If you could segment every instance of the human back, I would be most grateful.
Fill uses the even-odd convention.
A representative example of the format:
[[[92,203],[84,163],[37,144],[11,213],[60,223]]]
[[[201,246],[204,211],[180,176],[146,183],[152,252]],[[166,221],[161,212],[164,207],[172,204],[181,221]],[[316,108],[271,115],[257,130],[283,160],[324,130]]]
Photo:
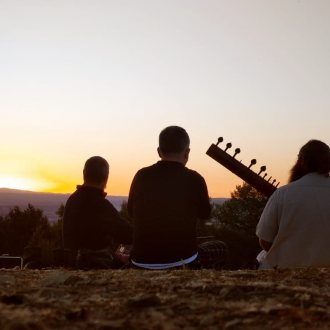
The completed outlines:
[[[210,208],[205,181],[197,172],[188,169],[178,162],[161,161],[149,167],[140,170],[137,174],[132,187],[131,198],[129,203],[129,207],[134,219],[134,247],[132,253],[133,260],[143,260],[143,262],[169,262],[187,258],[195,253],[197,249],[196,234],[196,224],[198,218],[203,219],[207,218],[210,212]]]
[[[63,221],[63,244],[65,248],[71,251],[76,260],[76,265],[80,268],[90,269],[91,268],[112,268],[117,266],[116,263],[114,250],[117,244],[121,243],[126,244],[131,244],[132,240],[132,229],[130,224],[125,220],[121,218],[119,213],[107,199],[105,189],[107,184],[109,172],[109,166],[107,162],[103,157],[95,156],[88,159],[85,164],[83,172],[84,180],[83,184],[77,186],[77,190],[70,196],[65,206]]]
[[[190,150],[190,140],[188,134],[183,128],[176,126],[168,126],[159,134],[159,146],[157,150],[161,160],[150,166],[143,168],[136,173],[131,185],[128,202],[128,211],[133,220],[133,247],[131,257],[133,265],[141,268],[154,269],[162,269],[195,264],[201,261],[200,256],[202,254],[210,267],[222,267],[225,248],[223,243],[218,241],[209,245],[202,250],[197,244],[196,224],[199,219],[204,220],[209,219],[211,208],[206,183],[203,177],[195,171],[186,168]]]
[[[281,268],[292,267],[318,267],[330,265],[330,242],[329,238],[330,232],[330,178],[326,178],[317,174],[308,174],[289,185],[280,188],[276,193],[273,198],[281,215],[277,234],[274,238],[272,246],[267,255],[267,264]],[[267,210],[265,210],[264,218],[268,216]]]
[[[263,212],[257,227],[257,231],[262,247],[268,251],[265,258],[261,264],[261,268],[284,267],[312,267],[330,266],[330,181],[329,177],[330,163],[330,150],[326,144],[317,140],[311,140],[302,147],[299,153],[297,161],[291,170],[289,184],[278,189],[270,198]]]
[[[78,186],[76,191],[70,196],[66,204],[65,212],[64,231],[64,238],[65,246],[75,249],[84,248],[96,250],[108,247],[112,239],[109,228],[109,218],[112,214],[114,218],[117,216],[117,212],[110,202],[104,198],[104,194],[99,190],[95,188],[86,186]]]

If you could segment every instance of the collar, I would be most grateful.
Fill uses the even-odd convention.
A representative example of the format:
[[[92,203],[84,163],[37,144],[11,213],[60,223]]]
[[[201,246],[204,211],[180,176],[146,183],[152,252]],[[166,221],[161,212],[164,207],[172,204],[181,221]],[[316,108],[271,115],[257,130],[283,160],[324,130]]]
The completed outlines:
[[[181,163],[182,162],[175,161],[161,160],[157,162],[158,165],[167,166],[180,167],[184,167],[186,166]]]
[[[107,195],[107,193],[101,189],[94,187],[86,185],[82,184],[84,185],[77,185],[77,190],[82,190],[87,191],[91,193],[99,194],[103,197],[105,198]]]

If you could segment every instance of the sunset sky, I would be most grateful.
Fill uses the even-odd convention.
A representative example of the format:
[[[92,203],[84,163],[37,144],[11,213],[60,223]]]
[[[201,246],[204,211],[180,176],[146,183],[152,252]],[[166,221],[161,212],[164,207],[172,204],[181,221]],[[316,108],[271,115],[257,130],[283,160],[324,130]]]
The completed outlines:
[[[237,159],[248,165],[252,157],[257,159],[256,172],[262,164],[267,166],[267,172],[283,184],[287,183],[288,171],[295,161],[299,148],[312,137],[330,143],[330,0],[227,0],[116,0],[0,0],[0,116],[1,129],[0,186],[38,191],[71,192],[82,180],[82,167],[88,157],[99,154],[110,162],[111,172],[107,191],[111,195],[127,195],[132,178],[137,170],[159,160],[156,152],[159,131],[169,125],[179,125],[186,129],[191,139],[191,156],[187,166],[198,171],[206,179],[211,197],[226,197],[243,181],[217,163],[204,153],[220,136],[242,150]]]

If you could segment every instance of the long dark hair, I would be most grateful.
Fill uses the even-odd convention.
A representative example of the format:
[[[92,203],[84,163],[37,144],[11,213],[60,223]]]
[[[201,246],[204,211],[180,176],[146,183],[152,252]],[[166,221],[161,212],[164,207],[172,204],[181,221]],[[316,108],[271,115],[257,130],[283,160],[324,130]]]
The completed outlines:
[[[297,160],[295,164],[290,171],[289,182],[295,181],[299,179],[303,176],[309,173],[315,172],[323,175],[329,178],[330,164],[330,150],[328,145],[321,141],[317,140],[310,140],[300,149]]]

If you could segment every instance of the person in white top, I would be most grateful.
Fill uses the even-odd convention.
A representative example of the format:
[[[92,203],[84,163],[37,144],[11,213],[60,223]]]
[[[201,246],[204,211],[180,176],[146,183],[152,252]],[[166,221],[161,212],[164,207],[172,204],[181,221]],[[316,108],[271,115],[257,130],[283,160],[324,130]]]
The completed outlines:
[[[259,269],[286,268],[313,267],[330,267],[330,180],[329,176],[330,166],[330,150],[328,145],[318,140],[310,140],[300,149],[296,163],[292,168],[288,184],[276,190],[266,204],[256,229],[256,233],[263,251],[259,255],[258,261],[260,262]]]

